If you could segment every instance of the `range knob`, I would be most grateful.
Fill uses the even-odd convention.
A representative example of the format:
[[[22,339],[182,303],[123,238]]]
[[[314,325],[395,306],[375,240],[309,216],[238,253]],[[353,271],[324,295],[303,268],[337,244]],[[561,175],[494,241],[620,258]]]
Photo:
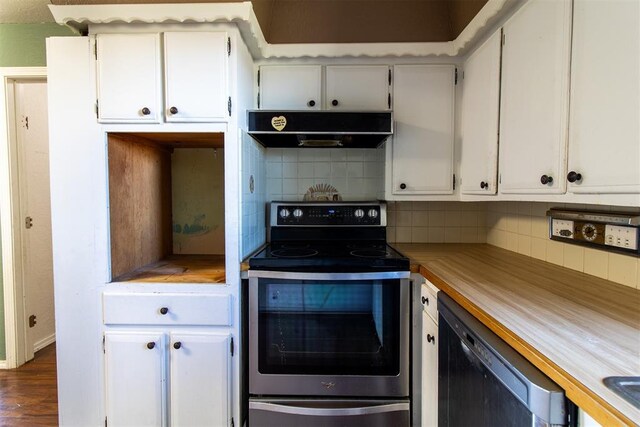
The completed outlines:
[[[300,208],[296,208],[293,212],[293,216],[296,218],[301,218],[303,216],[303,212]]]
[[[377,210],[372,208],[373,209],[369,209],[368,214],[367,212],[368,216],[369,217],[373,219],[377,218],[378,215],[378,211]]]
[[[283,218],[288,218],[290,215],[290,211],[288,209],[284,208],[282,208],[279,213],[280,217]]]
[[[360,218],[359,219],[364,217],[365,213],[363,209],[358,208],[358,209],[355,210],[354,215],[356,218]]]

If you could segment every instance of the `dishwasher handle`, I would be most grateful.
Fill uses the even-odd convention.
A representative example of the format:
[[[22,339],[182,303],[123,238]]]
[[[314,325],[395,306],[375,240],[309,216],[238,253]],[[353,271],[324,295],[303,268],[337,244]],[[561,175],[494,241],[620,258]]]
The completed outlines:
[[[258,402],[254,401],[249,403],[249,409],[268,411],[294,415],[315,416],[327,416],[331,417],[342,416],[358,416],[390,412],[405,411],[409,411],[410,407],[409,403],[405,402],[361,406],[363,403],[355,403],[360,406],[351,407],[331,408],[315,407],[299,402],[295,404],[281,404],[266,402]]]

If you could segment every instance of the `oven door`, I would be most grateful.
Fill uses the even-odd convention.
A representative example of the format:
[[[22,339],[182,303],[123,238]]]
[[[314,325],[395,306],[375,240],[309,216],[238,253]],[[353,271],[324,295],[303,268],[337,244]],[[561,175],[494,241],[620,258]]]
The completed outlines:
[[[409,395],[409,333],[410,311],[409,272],[359,273],[295,273],[249,270],[249,392],[254,395],[339,396],[392,396],[403,397]]]

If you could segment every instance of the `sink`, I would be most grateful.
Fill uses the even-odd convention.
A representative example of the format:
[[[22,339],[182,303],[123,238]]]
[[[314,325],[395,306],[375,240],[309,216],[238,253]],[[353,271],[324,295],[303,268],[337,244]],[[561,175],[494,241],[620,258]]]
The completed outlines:
[[[616,376],[614,377],[607,377],[603,379],[603,383],[610,389],[640,410],[640,376]]]

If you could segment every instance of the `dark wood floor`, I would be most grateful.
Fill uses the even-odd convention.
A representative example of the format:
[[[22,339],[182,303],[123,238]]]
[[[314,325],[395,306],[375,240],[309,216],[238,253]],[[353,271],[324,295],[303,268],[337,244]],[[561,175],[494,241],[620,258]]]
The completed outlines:
[[[56,354],[55,343],[35,353],[35,359],[18,368],[10,370],[0,370],[0,426],[17,426],[21,427],[54,426],[58,426],[57,395]]]

